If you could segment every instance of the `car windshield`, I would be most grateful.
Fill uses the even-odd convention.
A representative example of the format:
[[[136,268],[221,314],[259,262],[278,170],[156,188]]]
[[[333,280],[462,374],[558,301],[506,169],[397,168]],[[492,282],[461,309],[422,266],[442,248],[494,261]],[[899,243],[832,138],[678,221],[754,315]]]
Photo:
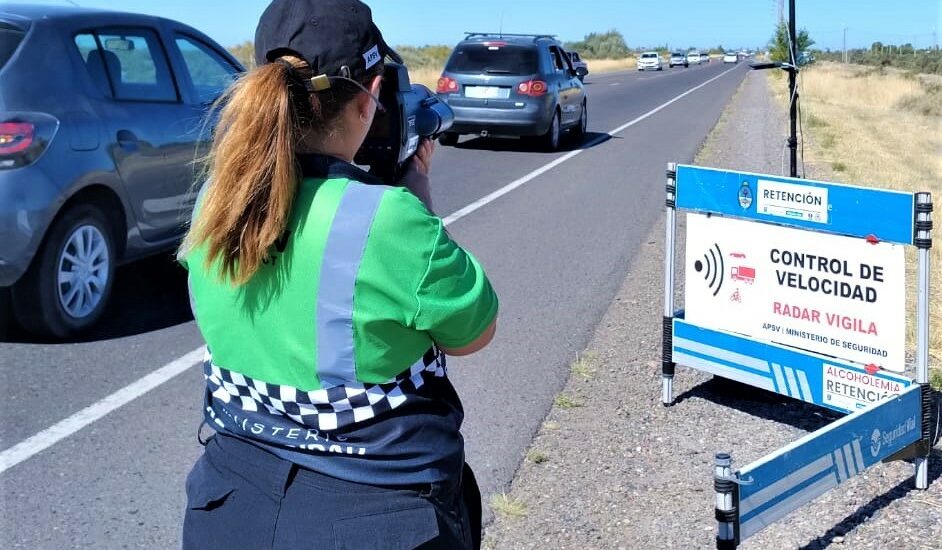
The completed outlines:
[[[658,54],[654,53],[644,53],[643,55],[642,53],[642,58],[656,58]]]
[[[444,69],[449,72],[464,73],[477,73],[523,75],[538,72],[537,53],[536,48],[507,45],[498,46],[478,44],[467,44],[457,46]]]
[[[25,35],[23,30],[4,21],[0,21],[0,70],[4,67],[8,60],[13,56]]]

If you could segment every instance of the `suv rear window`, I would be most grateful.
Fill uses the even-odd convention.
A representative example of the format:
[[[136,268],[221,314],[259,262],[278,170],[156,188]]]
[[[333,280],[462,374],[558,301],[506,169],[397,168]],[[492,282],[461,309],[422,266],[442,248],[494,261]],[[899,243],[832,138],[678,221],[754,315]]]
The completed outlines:
[[[25,36],[25,32],[21,29],[6,22],[0,21],[0,68],[1,70],[16,51]]]
[[[478,73],[524,75],[538,72],[538,58],[536,48],[507,45],[503,46],[488,46],[481,44],[467,44],[457,46],[444,69],[449,72],[462,73]]]

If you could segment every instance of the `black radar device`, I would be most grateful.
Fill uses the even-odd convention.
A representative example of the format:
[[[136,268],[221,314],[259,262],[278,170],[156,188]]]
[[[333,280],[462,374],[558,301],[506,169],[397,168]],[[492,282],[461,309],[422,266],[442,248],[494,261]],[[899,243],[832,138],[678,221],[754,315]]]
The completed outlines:
[[[424,85],[411,84],[406,66],[398,63],[386,63],[379,100],[385,111],[377,110],[373,122],[365,140],[355,157],[354,162],[362,166],[369,166],[371,173],[389,182],[400,179],[409,160],[416,152],[422,138],[434,139],[451,127],[454,120],[454,113],[448,105],[441,101]]]

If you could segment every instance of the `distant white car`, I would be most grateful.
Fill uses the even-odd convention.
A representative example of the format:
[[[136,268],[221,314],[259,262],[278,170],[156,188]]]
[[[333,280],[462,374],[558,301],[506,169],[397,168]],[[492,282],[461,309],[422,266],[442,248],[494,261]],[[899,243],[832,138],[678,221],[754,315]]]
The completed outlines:
[[[638,61],[637,67],[639,71],[650,70],[662,70],[663,68],[662,62],[657,52],[643,52]]]
[[[738,56],[736,52],[725,52],[723,59],[723,64],[730,63],[738,63]]]
[[[701,56],[699,51],[690,51],[687,55],[687,60],[689,64],[694,64],[699,65],[701,62]]]

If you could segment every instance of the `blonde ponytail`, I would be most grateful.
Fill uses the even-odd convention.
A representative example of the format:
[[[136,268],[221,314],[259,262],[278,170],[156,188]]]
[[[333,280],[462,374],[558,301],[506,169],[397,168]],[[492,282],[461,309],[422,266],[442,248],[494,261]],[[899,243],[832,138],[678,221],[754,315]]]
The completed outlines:
[[[236,285],[244,284],[258,271],[270,248],[285,230],[299,182],[294,148],[298,145],[298,117],[287,83],[289,70],[285,65],[273,63],[259,67],[238,80],[219,101],[221,108],[214,141],[208,159],[212,180],[199,206],[199,211],[183,245],[184,252],[203,243],[207,244],[206,268],[219,259],[222,275]]]
[[[180,249],[179,256],[183,257],[196,246],[207,245],[206,268],[220,261],[220,276],[238,286],[246,283],[258,272],[270,249],[286,229],[300,177],[295,151],[302,143],[315,144],[333,131],[344,107],[360,92],[360,88],[340,80],[328,90],[312,94],[305,90],[302,80],[313,76],[310,66],[298,57],[286,55],[274,62],[256,68],[238,80],[216,103],[219,114],[214,141],[206,160],[211,179],[192,225]],[[383,72],[382,63],[374,66],[364,78],[364,84]]]

